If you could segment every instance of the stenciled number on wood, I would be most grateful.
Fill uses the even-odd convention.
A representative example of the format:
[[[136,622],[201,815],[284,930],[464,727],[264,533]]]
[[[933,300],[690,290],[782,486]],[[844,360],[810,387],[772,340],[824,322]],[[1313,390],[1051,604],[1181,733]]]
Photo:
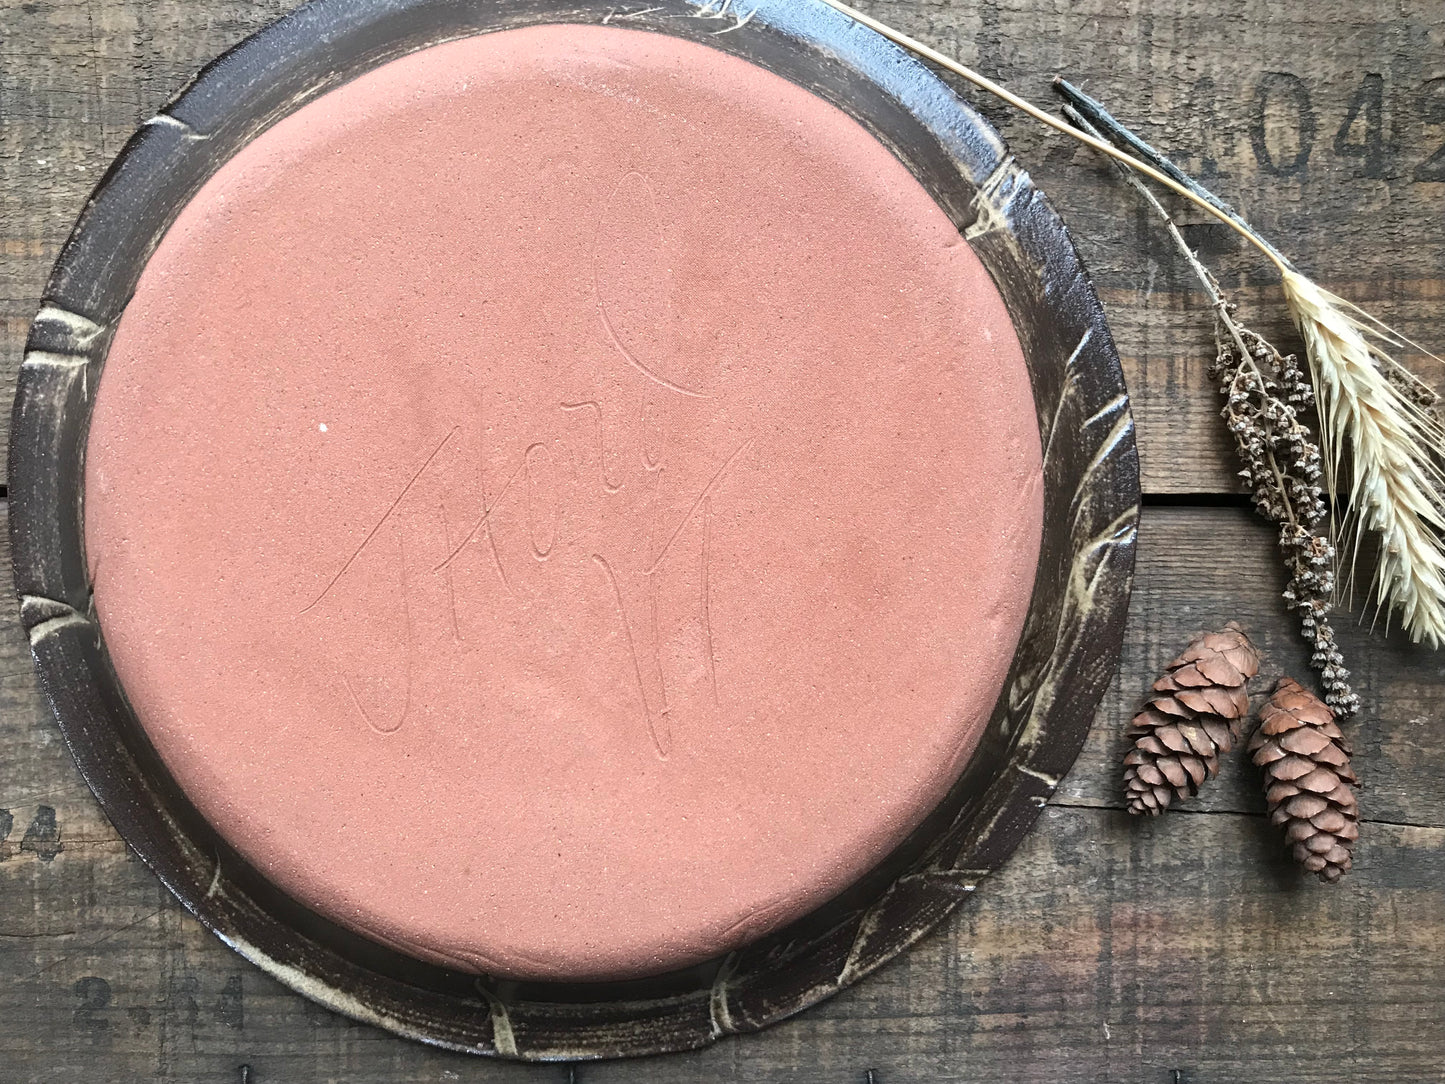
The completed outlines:
[[[1332,147],[1334,153],[1343,158],[1356,158],[1361,161],[1356,175],[1367,178],[1380,178],[1386,175],[1388,150],[1384,130],[1384,78],[1381,74],[1369,73],[1349,100],[1344,121],[1335,136]],[[1354,132],[1362,128],[1362,133],[1357,139]]]
[[[112,999],[112,987],[106,979],[96,976],[85,976],[76,981],[72,989],[79,1002],[73,1013],[73,1023],[78,1028],[83,1028],[93,1033],[107,1031],[111,1023],[105,1016],[96,1015],[109,1006]]]
[[[1254,91],[1249,137],[1257,165],[1267,176],[1296,179],[1305,173],[1315,152],[1321,122],[1310,90],[1303,78],[1289,72],[1266,72],[1259,78]],[[1393,160],[1401,149],[1391,138],[1386,122],[1389,90],[1385,76],[1374,72],[1364,74],[1344,102],[1343,118],[1328,146],[1335,158],[1356,160],[1356,177],[1385,180],[1391,176]],[[1410,176],[1418,182],[1445,182],[1445,135],[1445,76],[1424,81],[1411,101],[1393,105],[1396,119],[1393,127],[1397,132],[1408,119],[1418,120],[1426,130],[1419,144],[1427,155]],[[1415,117],[1404,117],[1412,108]]]
[[[1440,128],[1445,127],[1445,76],[1430,80],[1422,86],[1419,96],[1419,111],[1426,125],[1437,129],[1437,138],[1445,138],[1438,135]],[[1440,145],[1429,158],[1415,170],[1414,180],[1428,182],[1445,182],[1445,140]]]
[[[129,1006],[124,1014],[136,1029],[151,1027],[157,1013],[179,1018],[180,1023],[194,1030],[209,1018],[230,1029],[241,1029],[244,1025],[244,976],[238,972],[229,975],[217,993],[208,1013],[203,1010],[204,993],[201,979],[196,974],[188,973],[172,976],[167,984],[164,999],[158,1003],[148,998],[146,1004]],[[72,1025],[99,1039],[111,1030],[111,1017],[123,1007],[116,1003],[114,988],[109,980],[101,976],[87,975],[76,980],[71,988],[76,1001],[72,1016]]]
[[[1264,172],[1279,177],[1291,177],[1304,173],[1312,151],[1318,125],[1308,90],[1300,78],[1290,73],[1268,71],[1260,80],[1255,91],[1251,140],[1257,162]],[[1269,123],[1272,106],[1282,111],[1294,110],[1293,132],[1297,142],[1294,154],[1271,139],[1276,127]]]

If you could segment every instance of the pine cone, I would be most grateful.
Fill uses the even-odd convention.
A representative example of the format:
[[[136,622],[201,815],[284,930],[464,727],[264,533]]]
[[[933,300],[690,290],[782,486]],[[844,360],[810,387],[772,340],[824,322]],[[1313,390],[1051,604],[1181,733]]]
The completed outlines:
[[[1219,753],[1228,753],[1240,734],[1241,723],[1250,708],[1246,682],[1258,672],[1259,655],[1238,624],[1231,622],[1222,631],[1201,634],[1170,664],[1125,734],[1135,743],[1124,760],[1127,807],[1131,813],[1157,815],[1167,808],[1176,794],[1182,800],[1196,794],[1206,778],[1218,775]]]
[[[1255,764],[1265,769],[1266,795],[1272,823],[1284,827],[1296,861],[1328,884],[1336,881],[1351,868],[1351,852],[1358,835],[1357,778],[1350,765],[1350,750],[1328,706],[1292,679],[1283,677],[1277,684],[1249,746]]]

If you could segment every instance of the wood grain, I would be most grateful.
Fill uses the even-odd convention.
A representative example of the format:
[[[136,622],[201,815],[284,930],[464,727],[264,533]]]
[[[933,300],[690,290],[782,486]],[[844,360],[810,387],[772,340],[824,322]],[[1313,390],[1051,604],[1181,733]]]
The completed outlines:
[[[1255,779],[1237,757],[1188,811],[1140,824],[1118,811],[1119,731],[1154,672],[1199,628],[1241,618],[1266,649],[1265,671],[1303,672],[1303,651],[1281,609],[1269,530],[1236,508],[1148,507],[1142,528],[1138,583],[1122,669],[1078,763],[1028,842],[950,925],[880,974],[800,1019],[692,1056],[580,1068],[580,1082],[834,1084],[971,1081],[1418,1081],[1445,1077],[1445,835],[1444,658],[1348,629],[1342,634],[1367,710],[1353,726],[1366,822],[1355,872],[1333,890],[1297,877],[1265,822]],[[1445,136],[1445,12],[1437,0],[1362,0],[1349,6],[1296,0],[983,0],[979,3],[889,0],[869,9],[1039,99],[1056,70],[1067,74],[1204,177],[1316,276],[1438,348],[1445,273],[1445,171],[1428,164]],[[33,683],[26,644],[10,609],[0,622],[0,1018],[0,1081],[195,1080],[286,1082],[568,1081],[567,1068],[486,1064],[429,1050],[319,1011],[248,966],[194,922],[122,844],[90,798]],[[291,6],[283,0],[0,0],[0,381],[9,389],[46,274],[86,195],[128,133],[215,54]],[[1231,471],[1204,373],[1212,350],[1209,329],[1177,260],[1101,164],[987,102],[979,102],[1066,217],[1097,280],[1132,383],[1147,492],[1185,494],[1227,493]],[[1213,225],[1187,229],[1262,331],[1285,331],[1275,290],[1261,267]],[[378,833],[426,831],[411,810],[379,815]],[[1379,77],[1379,122],[1372,135],[1371,74]]]

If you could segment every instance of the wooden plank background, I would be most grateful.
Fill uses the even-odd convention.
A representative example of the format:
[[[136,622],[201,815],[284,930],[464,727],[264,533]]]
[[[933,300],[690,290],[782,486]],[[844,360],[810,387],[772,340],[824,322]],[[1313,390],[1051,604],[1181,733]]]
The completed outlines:
[[[1107,306],[1132,388],[1147,492],[1137,583],[1122,668],[1078,763],[1018,854],[947,926],[881,973],[798,1020],[688,1056],[572,1068],[496,1064],[430,1050],[318,1010],[247,965],[197,925],[120,842],[80,780],[38,693],[13,607],[0,612],[0,1082],[117,1081],[392,1084],[405,1081],[841,1084],[978,1081],[1284,1082],[1445,1080],[1445,719],[1445,657],[1348,627],[1342,635],[1366,708],[1353,727],[1366,823],[1354,874],[1332,889],[1296,876],[1264,818],[1256,781],[1238,762],[1188,812],[1138,824],[1119,811],[1119,732],[1148,680],[1197,628],[1242,619],[1266,649],[1268,671],[1304,674],[1304,653],[1280,607],[1271,533],[1237,499],[1205,369],[1213,350],[1208,322],[1183,268],[1138,206],[1097,160],[986,101],[980,103],[1068,220]],[[1445,353],[1445,3],[1429,0],[874,0],[869,9],[1040,100],[1053,73],[1064,72],[1207,180],[1319,279]],[[214,55],[292,6],[287,0],[0,0],[0,380],[8,397],[44,279],[86,195],[130,132]],[[1221,229],[1185,213],[1189,234],[1258,327],[1289,339],[1278,295],[1265,268]],[[427,830],[398,809],[385,826],[395,834]]]

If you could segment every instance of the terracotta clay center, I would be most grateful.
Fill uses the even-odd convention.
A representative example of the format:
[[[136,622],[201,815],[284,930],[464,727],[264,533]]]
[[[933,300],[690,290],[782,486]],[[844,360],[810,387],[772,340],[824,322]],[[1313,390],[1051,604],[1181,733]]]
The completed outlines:
[[[1020,345],[996,288],[958,229],[886,147],[834,106],[749,62],[659,33],[551,25],[499,32],[430,48],[387,64],[301,108],[246,146],[186,206],[146,267],[108,355],[94,407],[85,474],[85,536],[99,617],[119,679],[163,761],[202,814],[264,875],[315,911],[411,955],[464,970],[524,978],[608,979],[662,972],[715,956],[801,917],[873,868],[941,800],[974,750],[1009,668],[1031,594],[1042,520],[1039,431]]]

